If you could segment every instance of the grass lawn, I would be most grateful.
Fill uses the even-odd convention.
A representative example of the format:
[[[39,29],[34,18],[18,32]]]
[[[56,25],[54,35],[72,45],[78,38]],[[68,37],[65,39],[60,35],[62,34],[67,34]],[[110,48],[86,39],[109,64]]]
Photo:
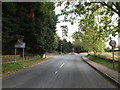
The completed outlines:
[[[113,65],[112,62],[109,61],[104,59],[101,59],[97,57],[91,56],[93,55],[89,55],[85,57],[87,57],[87,58],[95,62],[103,65],[109,68],[113,69]],[[114,70],[118,71],[118,63],[115,63],[115,66]]]
[[[39,58],[41,59],[33,60],[29,61],[21,62],[12,63],[2,64],[2,77],[5,77],[10,75],[16,72],[30,67],[43,62],[49,60],[53,59],[51,58]]]

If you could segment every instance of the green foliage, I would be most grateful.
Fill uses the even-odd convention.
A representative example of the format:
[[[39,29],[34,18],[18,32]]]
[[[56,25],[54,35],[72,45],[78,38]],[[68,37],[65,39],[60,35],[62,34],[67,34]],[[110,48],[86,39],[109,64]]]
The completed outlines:
[[[119,28],[118,29],[119,24],[118,22],[118,26],[113,25],[114,22],[111,19],[115,12],[116,13],[119,15],[120,12],[119,7],[120,3],[112,2],[107,2],[109,3],[103,2],[69,2],[69,4],[66,3],[68,2],[64,2],[65,7],[62,11],[61,15],[62,15],[66,16],[64,18],[65,21],[71,21],[72,24],[76,20],[78,16],[82,18],[78,20],[79,22],[79,31],[74,33],[73,37],[75,41],[73,43],[74,46],[80,46],[84,48],[85,50],[90,51],[94,51],[95,53],[101,51],[99,52],[103,52],[105,47],[105,42],[111,38],[108,38],[110,34],[112,34],[112,36],[116,36],[116,32],[118,32]],[[72,8],[67,8],[70,7]],[[108,39],[106,40],[107,37]]]
[[[89,56],[86,57],[93,61],[100,64],[112,69],[113,69],[113,64],[109,61],[102,59],[100,59],[100,58],[89,55]],[[119,66],[118,63],[115,63],[115,67],[114,70],[118,71],[119,68],[117,67]]]
[[[108,52],[112,52],[112,48],[111,50],[108,46],[106,49],[105,47],[105,51]]]
[[[116,49],[117,47],[119,52],[120,50],[120,45],[116,46]]]
[[[65,37],[69,36],[67,35],[68,33],[68,29],[67,25],[63,25],[62,27],[61,25],[62,31],[62,36],[65,40]]]
[[[104,32],[98,25],[95,20],[94,14],[92,14],[92,15],[88,13],[89,14],[87,14],[81,19],[79,27],[80,27],[79,31],[78,31],[73,34],[73,38],[75,41],[73,43],[74,46],[80,46],[84,48],[84,50],[97,52],[101,52],[104,51],[105,45],[105,43],[106,39],[105,39],[107,35],[102,32]]]
[[[3,54],[14,54],[14,45],[17,41],[17,40],[22,37],[25,39],[22,41],[26,42],[26,46],[25,51],[26,53],[39,54],[43,54],[48,51],[53,49],[53,45],[55,37],[54,36],[56,31],[55,29],[56,27],[57,17],[55,14],[54,8],[54,3],[52,2],[36,2],[32,3],[28,2],[24,3],[20,2],[8,2],[10,3],[5,2],[3,3],[3,7],[2,14],[3,14],[2,18],[3,22],[2,21],[3,28],[2,35],[3,43],[2,41],[3,47]],[[31,11],[29,10],[33,10],[33,14],[32,12],[33,17],[30,17]]]
[[[58,35],[56,33],[54,36],[55,39],[53,45],[53,49],[56,50],[58,46],[59,42],[59,38],[60,39]]]
[[[69,53],[73,51],[72,49],[73,47],[71,42],[67,42],[67,40],[66,39],[60,40],[59,38],[59,42],[58,46],[56,50],[60,53],[62,50],[62,53]]]
[[[67,53],[72,51],[72,46],[70,42],[66,42],[68,41],[65,39],[63,39],[62,44],[62,49],[63,53]]]
[[[115,14],[114,13],[118,14],[119,18],[120,16],[120,8],[119,10],[120,6],[120,2],[81,2],[73,0],[74,1],[69,2],[69,5],[68,2],[64,1],[65,2],[61,2],[60,6],[63,5],[64,5],[64,9],[62,11],[61,15],[68,15],[71,17],[68,19],[72,19],[72,20],[68,20],[71,21],[74,19],[72,18],[75,18],[75,15],[77,16],[81,16],[80,17],[85,14],[89,12],[90,10],[91,12],[91,14],[95,12],[99,9],[104,10],[98,13],[101,15],[107,15],[111,16]],[[70,15],[70,14],[74,14],[74,15]],[[102,9],[103,7],[104,9],[105,10]],[[58,5],[59,7],[59,4]],[[71,7],[73,8],[70,8]]]

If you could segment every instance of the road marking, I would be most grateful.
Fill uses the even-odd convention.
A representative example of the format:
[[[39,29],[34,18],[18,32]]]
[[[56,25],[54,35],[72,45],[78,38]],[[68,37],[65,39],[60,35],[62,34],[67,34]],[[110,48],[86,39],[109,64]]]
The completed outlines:
[[[60,67],[61,69],[64,65],[64,62]]]
[[[57,72],[56,70],[55,74],[59,73]]]

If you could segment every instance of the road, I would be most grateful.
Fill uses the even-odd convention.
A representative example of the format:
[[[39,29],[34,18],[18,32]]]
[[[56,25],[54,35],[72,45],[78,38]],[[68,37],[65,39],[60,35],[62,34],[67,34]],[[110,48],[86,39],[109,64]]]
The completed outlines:
[[[55,59],[48,61],[25,70],[19,72],[3,79],[3,88],[116,88],[115,84],[114,84],[99,73],[96,71],[90,66],[86,63],[85,63],[81,57],[82,55],[70,55],[68,56],[62,56],[58,57]]]

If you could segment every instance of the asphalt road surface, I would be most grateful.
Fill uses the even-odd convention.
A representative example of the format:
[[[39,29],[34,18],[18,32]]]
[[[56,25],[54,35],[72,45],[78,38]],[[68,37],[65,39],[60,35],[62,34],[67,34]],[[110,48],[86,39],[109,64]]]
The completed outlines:
[[[15,74],[3,79],[3,88],[116,88],[115,84],[114,84],[110,81],[100,74],[90,66],[86,63],[85,63],[81,57],[82,55],[71,55],[67,56],[62,56],[58,57],[55,59],[48,61],[25,70],[19,72]]]

